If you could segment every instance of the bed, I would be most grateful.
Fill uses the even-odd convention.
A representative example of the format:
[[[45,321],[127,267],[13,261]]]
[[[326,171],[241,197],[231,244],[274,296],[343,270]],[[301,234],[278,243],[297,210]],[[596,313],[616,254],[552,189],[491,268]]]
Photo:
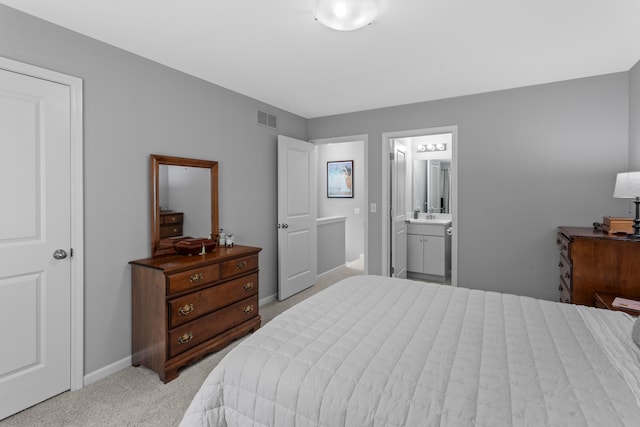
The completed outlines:
[[[631,337],[635,318],[623,313],[511,295],[377,276],[355,276],[337,283],[284,312],[235,347],[210,373],[184,415],[181,426],[572,426],[640,426],[640,350]]]

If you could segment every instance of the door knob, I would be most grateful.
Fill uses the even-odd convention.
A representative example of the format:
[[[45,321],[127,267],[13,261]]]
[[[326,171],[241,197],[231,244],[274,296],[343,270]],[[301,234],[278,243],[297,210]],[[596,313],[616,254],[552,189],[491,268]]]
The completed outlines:
[[[53,252],[53,257],[56,259],[64,259],[67,257],[67,253],[65,250],[61,249],[58,249]]]

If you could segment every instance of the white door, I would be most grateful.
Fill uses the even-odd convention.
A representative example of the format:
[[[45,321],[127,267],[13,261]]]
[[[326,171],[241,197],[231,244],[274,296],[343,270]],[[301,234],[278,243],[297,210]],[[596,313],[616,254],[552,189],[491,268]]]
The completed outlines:
[[[400,140],[390,139],[392,156],[391,157],[391,206],[390,210],[391,222],[391,261],[390,276],[403,278],[407,278],[407,252],[406,201],[405,197],[406,191],[406,178],[407,174],[406,163],[406,147]]]
[[[314,144],[279,135],[278,142],[278,299],[283,300],[315,284],[317,273],[316,196],[315,149]]]
[[[67,86],[0,69],[0,199],[2,203],[0,216],[0,340],[0,419],[47,399],[70,388],[71,304],[71,276],[70,257],[56,259],[53,255],[55,250],[70,251],[71,236],[70,223],[70,90]]]

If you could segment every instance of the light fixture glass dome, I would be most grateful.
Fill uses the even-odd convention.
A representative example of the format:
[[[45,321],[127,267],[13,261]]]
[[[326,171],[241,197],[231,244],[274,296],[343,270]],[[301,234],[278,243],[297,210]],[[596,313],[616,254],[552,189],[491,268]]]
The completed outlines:
[[[330,28],[341,31],[349,31],[361,28],[371,23],[376,17],[379,11],[378,0],[315,0],[313,13],[315,18],[320,22]]]

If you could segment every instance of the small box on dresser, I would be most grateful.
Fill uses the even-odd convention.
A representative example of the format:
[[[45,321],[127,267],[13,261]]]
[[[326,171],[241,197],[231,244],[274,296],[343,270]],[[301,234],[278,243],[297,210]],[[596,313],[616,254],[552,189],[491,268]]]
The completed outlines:
[[[638,268],[640,257],[640,240],[616,235],[609,235],[605,232],[587,227],[559,227],[556,241],[559,251],[559,281],[558,288],[561,302],[592,306],[596,306],[596,293],[610,294],[640,299],[640,268]]]
[[[233,341],[259,328],[261,323],[258,306],[259,248],[237,245],[229,248],[219,248],[206,254],[189,256],[174,255],[131,261],[132,275],[132,365],[144,366],[156,372],[165,383],[178,377],[178,369],[195,362],[207,354],[221,349]]]

